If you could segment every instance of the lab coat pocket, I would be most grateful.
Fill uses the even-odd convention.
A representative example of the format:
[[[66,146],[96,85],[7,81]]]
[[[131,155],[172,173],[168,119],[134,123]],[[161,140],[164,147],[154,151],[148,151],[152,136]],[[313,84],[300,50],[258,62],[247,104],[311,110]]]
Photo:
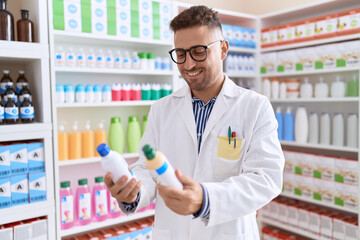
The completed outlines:
[[[158,240],[167,240],[171,239],[170,236],[170,231],[168,230],[164,230],[156,228],[153,228],[152,231],[152,238]]]

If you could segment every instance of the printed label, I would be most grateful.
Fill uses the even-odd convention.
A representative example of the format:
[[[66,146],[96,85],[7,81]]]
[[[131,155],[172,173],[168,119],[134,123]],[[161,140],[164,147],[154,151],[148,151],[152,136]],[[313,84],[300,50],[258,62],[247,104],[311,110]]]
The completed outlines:
[[[21,118],[22,119],[33,119],[34,117],[34,108],[32,107],[21,107],[20,111],[21,115],[20,114]]]
[[[91,198],[90,193],[86,193],[84,194],[80,194],[79,197],[79,207],[78,212],[79,220],[86,220],[91,218]]]
[[[28,98],[31,103],[32,101],[32,96],[29,94],[24,94],[22,95],[19,96],[20,107],[21,105],[24,100],[24,98]]]
[[[24,86],[28,86],[28,83],[26,82],[19,82],[21,83],[16,83],[16,90],[17,94],[19,94]]]
[[[115,198],[110,195],[110,211],[111,213],[120,212],[120,207],[119,209],[118,201],[115,199],[117,198]]]
[[[9,83],[7,82],[5,83],[0,83],[1,90],[1,94],[4,94],[8,86],[12,84],[13,83]]]
[[[4,98],[4,102],[6,105],[7,100],[8,101],[11,97],[16,104],[18,99],[17,96],[18,95],[13,94],[7,94],[9,95],[5,95]]]
[[[4,119],[5,115],[4,117],[4,109],[1,105],[0,108],[0,120]]]
[[[74,221],[73,217],[74,215],[74,211],[73,196],[68,196],[64,197],[61,197],[61,224],[64,224],[69,223]]]
[[[7,107],[9,108],[5,108],[5,119],[19,119],[19,115],[18,108],[16,107]]]
[[[95,200],[96,212],[96,216],[101,216],[106,215],[108,214],[107,199],[107,194],[106,190],[95,191]]]

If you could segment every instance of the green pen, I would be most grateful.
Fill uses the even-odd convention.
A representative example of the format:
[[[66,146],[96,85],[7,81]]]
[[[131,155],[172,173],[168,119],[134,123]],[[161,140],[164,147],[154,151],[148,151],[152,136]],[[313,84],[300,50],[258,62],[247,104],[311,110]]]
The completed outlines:
[[[229,144],[231,144],[231,137],[232,133],[231,128],[229,125],[228,132]]]

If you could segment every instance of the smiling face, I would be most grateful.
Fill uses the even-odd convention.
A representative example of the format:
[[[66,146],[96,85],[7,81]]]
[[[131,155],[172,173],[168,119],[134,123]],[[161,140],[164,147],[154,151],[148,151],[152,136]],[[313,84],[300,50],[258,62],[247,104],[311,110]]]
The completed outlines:
[[[187,54],[185,63],[177,65],[180,73],[187,83],[195,96],[199,93],[213,92],[217,89],[220,91],[224,79],[223,68],[223,62],[229,49],[228,42],[225,40],[216,44],[215,44],[207,49],[208,55],[205,61],[199,62],[193,60],[187,52]],[[220,29],[216,28],[210,28],[207,26],[198,26],[181,29],[175,32],[174,39],[175,48],[179,48],[188,49],[193,46],[198,45],[204,45],[206,46],[219,40],[223,40],[223,37]]]

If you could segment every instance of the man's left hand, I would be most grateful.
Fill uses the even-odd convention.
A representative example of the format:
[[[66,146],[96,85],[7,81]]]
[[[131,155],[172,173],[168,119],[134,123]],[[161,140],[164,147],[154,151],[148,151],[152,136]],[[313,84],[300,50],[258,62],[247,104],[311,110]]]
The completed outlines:
[[[163,199],[167,207],[171,209],[174,212],[181,215],[188,215],[196,213],[200,211],[203,203],[203,190],[200,184],[188,176],[184,174],[177,168],[175,171],[176,176],[183,185],[183,191],[173,187],[164,186],[157,183],[157,189],[160,195]]]

